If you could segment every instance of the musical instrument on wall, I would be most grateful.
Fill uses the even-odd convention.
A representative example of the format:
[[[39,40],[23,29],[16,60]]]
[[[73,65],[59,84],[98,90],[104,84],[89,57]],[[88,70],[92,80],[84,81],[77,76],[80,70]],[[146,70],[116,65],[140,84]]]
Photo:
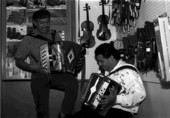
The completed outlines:
[[[82,98],[83,108],[90,108],[90,110],[92,110],[98,113],[103,116],[105,115],[111,106],[105,106],[107,107],[103,109],[101,105],[99,104],[99,100],[101,100],[101,97],[105,95],[108,95],[109,94],[109,90],[110,88],[114,88],[114,91],[117,91],[118,94],[121,88],[121,85],[115,81],[110,79],[109,77],[101,75],[101,74],[96,73],[92,73],[84,95]]]
[[[83,32],[83,36],[81,36],[80,43],[82,45],[86,47],[86,48],[90,48],[94,47],[95,43],[95,40],[93,35],[92,34],[93,28],[94,30],[94,26],[93,21],[92,23],[89,19],[89,11],[90,7],[87,2],[85,5],[84,11],[85,9],[86,13],[87,20],[85,21],[81,24],[81,28]]]
[[[102,41],[105,41],[110,39],[111,35],[110,29],[108,29],[108,26],[107,26],[109,22],[109,18],[106,14],[105,16],[104,5],[106,4],[105,0],[101,0],[100,4],[102,5],[102,15],[99,16],[97,20],[98,20],[99,25],[99,29],[98,29],[96,34],[98,39]]]
[[[40,52],[41,64],[49,73],[62,72],[66,72],[74,74],[72,75],[77,75],[81,70],[83,66],[83,62],[85,53],[84,52],[84,48],[80,45],[74,42],[70,41],[57,41],[57,42],[53,44],[49,43],[45,44],[41,46],[40,47]]]

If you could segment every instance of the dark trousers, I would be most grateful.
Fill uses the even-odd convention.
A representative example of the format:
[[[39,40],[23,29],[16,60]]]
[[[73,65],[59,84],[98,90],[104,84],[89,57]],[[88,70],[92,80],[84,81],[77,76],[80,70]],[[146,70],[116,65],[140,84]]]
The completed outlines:
[[[102,116],[100,115],[96,112],[89,109],[90,110],[84,109],[83,109],[80,111],[79,111],[72,116],[72,118],[133,118],[133,115],[129,112],[128,112],[118,109],[111,108],[107,113],[105,116]]]
[[[31,84],[31,88],[34,99],[36,106],[37,117],[40,118],[49,118],[49,97],[50,89],[54,89],[64,91],[64,98],[62,103],[61,110],[64,114],[68,114],[68,115],[72,114],[72,112],[77,95],[78,91],[78,82],[76,78],[72,75],[68,73],[61,73],[45,75],[46,74],[33,73],[32,75]]]

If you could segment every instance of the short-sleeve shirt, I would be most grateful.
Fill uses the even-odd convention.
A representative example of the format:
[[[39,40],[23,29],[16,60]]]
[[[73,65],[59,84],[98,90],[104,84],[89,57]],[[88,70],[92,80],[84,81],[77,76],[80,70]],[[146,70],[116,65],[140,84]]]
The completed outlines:
[[[43,40],[30,36],[25,36],[22,40],[22,41],[19,45],[17,49],[17,51],[15,55],[15,58],[21,59],[25,59],[24,60],[28,57],[30,58],[30,62],[31,64],[35,63],[40,62],[40,46],[49,43],[45,40]],[[55,40],[57,41],[61,41],[61,39],[58,35]]]

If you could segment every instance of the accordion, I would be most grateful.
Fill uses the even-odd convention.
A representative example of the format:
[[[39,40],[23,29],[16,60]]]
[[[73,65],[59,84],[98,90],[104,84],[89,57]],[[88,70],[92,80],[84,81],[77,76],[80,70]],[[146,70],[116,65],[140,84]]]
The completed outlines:
[[[51,43],[45,44],[40,46],[40,55],[42,68],[43,66],[49,73],[62,72],[68,72],[73,74],[76,75],[80,72],[83,66],[84,62],[85,49],[80,45],[74,42],[70,41],[58,41],[52,44]]]
[[[83,108],[89,109],[94,111],[104,116],[106,112],[104,111],[108,108],[104,109],[103,109],[101,105],[99,104],[99,100],[101,100],[101,97],[104,95],[108,95],[109,93],[109,89],[111,88],[115,88],[112,90],[117,90],[117,92],[118,94],[121,88],[121,85],[115,81],[113,80],[112,80],[106,76],[100,75],[97,73],[92,73],[90,77],[89,83],[87,85],[87,89],[86,87],[85,93],[82,98]]]

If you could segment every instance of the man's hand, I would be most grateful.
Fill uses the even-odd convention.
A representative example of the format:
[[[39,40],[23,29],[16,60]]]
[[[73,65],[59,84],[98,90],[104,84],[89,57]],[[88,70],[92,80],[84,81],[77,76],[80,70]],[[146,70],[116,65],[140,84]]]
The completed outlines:
[[[44,74],[48,73],[47,69],[43,68],[40,63],[41,62],[33,64],[29,64],[25,62],[25,59],[16,58],[15,60],[17,61],[15,62],[17,67],[25,71],[32,72],[36,72]]]
[[[116,100],[117,93],[117,89],[113,88],[115,87],[113,85],[112,88],[109,88],[109,95],[106,95],[102,96],[100,102],[99,100],[101,106],[102,105],[101,109],[102,108],[103,109],[100,113],[101,115],[105,115],[110,108],[115,104]]]
[[[44,74],[48,74],[48,73],[47,69],[43,68],[39,63],[31,65],[30,66],[30,67],[32,71]]]
[[[104,108],[108,106],[113,106],[115,104],[116,100],[117,91],[114,87],[113,85],[112,88],[109,88],[109,95],[104,95],[101,99],[100,103],[102,106],[102,108]]]

